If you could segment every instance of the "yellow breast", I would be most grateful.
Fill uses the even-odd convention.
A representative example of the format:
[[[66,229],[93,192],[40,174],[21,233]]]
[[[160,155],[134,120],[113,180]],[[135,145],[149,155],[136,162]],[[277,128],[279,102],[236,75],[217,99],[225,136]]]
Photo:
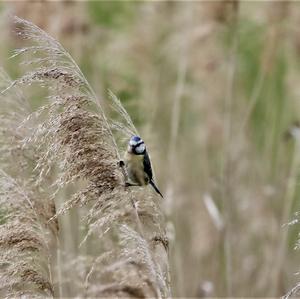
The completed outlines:
[[[139,185],[144,185],[146,184],[143,163],[143,155],[136,155],[126,152],[124,158],[125,163],[129,179],[134,183],[138,184]]]

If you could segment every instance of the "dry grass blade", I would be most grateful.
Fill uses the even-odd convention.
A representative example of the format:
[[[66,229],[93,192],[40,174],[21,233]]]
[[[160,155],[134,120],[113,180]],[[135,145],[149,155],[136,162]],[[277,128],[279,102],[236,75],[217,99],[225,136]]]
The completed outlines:
[[[299,292],[300,288],[300,283],[297,284],[297,285],[292,288],[289,292],[282,297],[282,299],[288,299],[294,297],[295,294],[296,296]]]
[[[0,131],[0,150],[1,152],[0,159],[2,163],[2,167],[7,165],[7,170],[14,168],[12,161],[16,161],[17,156],[22,156],[23,154],[20,145],[20,140],[24,137],[22,137],[28,129],[22,130],[24,131],[18,129],[21,120],[28,115],[30,110],[29,106],[27,102],[24,98],[21,92],[16,88],[11,88],[8,93],[4,95],[0,93],[1,106],[0,115],[0,124],[2,129]],[[6,88],[12,84],[12,82],[10,78],[4,70],[0,68],[0,91]],[[24,168],[24,163],[27,162],[23,159],[22,161],[18,161],[22,164],[15,165],[19,169],[15,169],[17,172]]]
[[[120,122],[113,122],[112,124],[113,128],[118,130],[119,131],[125,133],[125,134],[127,138],[134,135],[138,135],[139,137],[139,133],[134,125],[132,120],[130,116],[124,107],[121,102],[114,93],[110,90],[109,91],[109,96],[111,100],[111,106],[117,113],[122,119],[123,121],[119,123]]]

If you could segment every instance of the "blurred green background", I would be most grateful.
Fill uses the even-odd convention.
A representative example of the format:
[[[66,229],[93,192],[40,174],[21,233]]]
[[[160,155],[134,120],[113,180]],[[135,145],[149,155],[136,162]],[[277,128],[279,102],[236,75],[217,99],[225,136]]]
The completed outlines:
[[[12,50],[22,45],[12,33],[12,25],[4,16],[11,14],[30,20],[59,40],[75,59],[100,98],[105,102],[108,88],[117,95],[128,110],[150,150],[158,183],[166,198],[164,204],[171,244],[170,258],[173,292],[174,296],[212,297],[217,296],[282,296],[300,279],[294,273],[300,270],[300,254],[293,249],[298,238],[299,224],[283,225],[298,217],[295,213],[299,210],[299,137],[283,138],[294,122],[300,119],[300,3],[285,1],[197,1],[166,1],[162,2],[132,1],[8,1],[0,2],[0,26],[1,31],[0,64],[15,78],[23,72],[17,59],[9,60]],[[33,109],[41,105],[44,92],[38,89],[29,96]]]

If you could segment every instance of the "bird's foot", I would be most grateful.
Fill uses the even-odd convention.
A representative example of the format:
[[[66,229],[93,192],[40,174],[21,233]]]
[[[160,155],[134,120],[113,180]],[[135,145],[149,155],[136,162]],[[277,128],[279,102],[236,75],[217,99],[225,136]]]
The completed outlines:
[[[125,165],[124,161],[122,160],[121,159],[118,163],[118,166],[123,168]]]

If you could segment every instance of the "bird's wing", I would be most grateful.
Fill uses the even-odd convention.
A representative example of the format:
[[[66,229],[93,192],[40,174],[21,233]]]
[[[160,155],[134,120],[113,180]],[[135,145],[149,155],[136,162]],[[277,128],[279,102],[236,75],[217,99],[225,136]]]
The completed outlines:
[[[146,152],[144,156],[143,164],[144,170],[144,172],[148,175],[149,179],[149,181],[152,180],[153,177],[152,168],[149,156],[147,152]]]

